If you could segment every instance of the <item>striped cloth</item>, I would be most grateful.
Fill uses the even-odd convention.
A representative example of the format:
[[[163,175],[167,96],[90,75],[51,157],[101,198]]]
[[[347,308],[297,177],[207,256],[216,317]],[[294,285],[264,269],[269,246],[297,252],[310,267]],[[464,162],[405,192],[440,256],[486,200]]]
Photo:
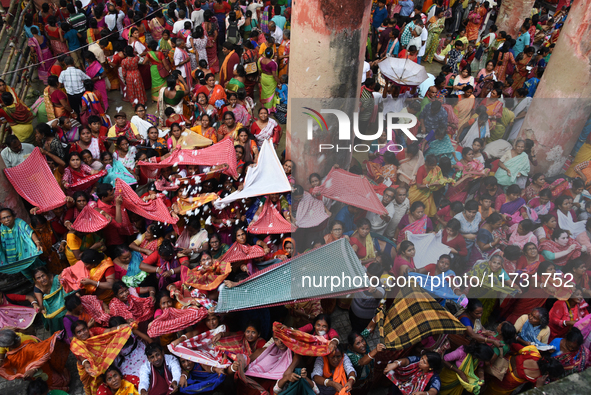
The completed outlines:
[[[322,336],[315,336],[311,334],[288,327],[278,322],[274,322],[273,327],[273,331],[274,337],[279,339],[291,350],[296,354],[307,356],[324,356],[329,354],[329,341]]]
[[[266,199],[265,203],[261,212],[257,220],[250,223],[247,230],[250,234],[287,234],[296,230],[292,228],[292,224],[283,217],[271,203],[271,199]]]
[[[371,184],[365,177],[353,174],[341,169],[332,168],[321,186],[314,188],[313,193],[319,193],[324,197],[328,198],[372,212],[379,214],[388,214],[387,210],[377,196]]]
[[[5,174],[8,179],[19,195],[33,205],[40,208],[39,213],[46,212],[64,205],[66,197],[50,169],[39,148],[35,148],[26,160],[15,167],[4,169]]]
[[[197,309],[193,308],[181,309],[171,308],[164,309],[163,314],[153,320],[149,325],[147,333],[152,338],[167,334],[171,334],[182,330],[200,321],[208,315],[207,309],[203,307]]]
[[[96,336],[91,337],[85,341],[78,340],[76,337],[73,338],[70,347],[71,352],[82,360],[87,360],[90,364],[90,373],[93,378],[103,374],[106,370],[114,361],[125,345],[131,334],[132,330],[132,326],[124,326],[122,328]]]
[[[402,288],[387,313],[383,308],[376,316],[382,341],[389,349],[400,350],[409,348],[426,338],[442,334],[464,334],[466,327],[460,321],[438,303],[425,291],[418,287]]]
[[[133,212],[147,219],[162,222],[169,224],[175,224],[178,222],[178,218],[173,218],[169,212],[161,197],[147,202],[143,201],[130,186],[120,179],[117,178],[115,188],[115,196],[122,195],[124,198],[122,206],[125,209]]]
[[[214,336],[219,333],[223,333],[227,330],[225,325],[221,325],[213,330],[202,333],[177,345],[176,347],[171,344],[168,345],[168,348],[171,353],[177,356],[191,361],[197,363],[220,368],[225,368],[231,365],[231,362],[222,351],[217,351],[213,345],[212,341]]]
[[[212,146],[197,150],[179,150],[173,151],[169,157],[158,163],[154,163],[143,161],[138,162],[138,166],[152,170],[173,166],[188,165],[212,166],[225,164],[229,167],[225,170],[225,174],[229,175],[236,179],[238,178],[236,156],[233,142],[230,138]]]

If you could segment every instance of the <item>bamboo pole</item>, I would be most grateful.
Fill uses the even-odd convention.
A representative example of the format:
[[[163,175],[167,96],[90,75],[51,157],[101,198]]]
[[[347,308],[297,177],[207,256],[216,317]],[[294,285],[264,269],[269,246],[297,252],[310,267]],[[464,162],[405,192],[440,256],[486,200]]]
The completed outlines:
[[[19,70],[25,62],[29,57],[30,49],[31,48],[27,47],[23,50],[22,50],[17,61],[16,66],[14,70]],[[16,83],[19,72],[14,72],[12,78],[10,86],[11,85],[12,86]]]
[[[10,52],[4,69],[2,75],[6,74],[8,70],[13,57],[16,52],[16,46],[13,46]]]
[[[2,42],[3,37],[6,32],[10,29],[9,26],[11,26],[14,19],[14,17],[17,12],[17,6],[19,2],[20,1],[14,0],[12,0],[11,4],[8,11],[8,16],[5,21],[4,25],[1,31],[0,32],[0,42]]]

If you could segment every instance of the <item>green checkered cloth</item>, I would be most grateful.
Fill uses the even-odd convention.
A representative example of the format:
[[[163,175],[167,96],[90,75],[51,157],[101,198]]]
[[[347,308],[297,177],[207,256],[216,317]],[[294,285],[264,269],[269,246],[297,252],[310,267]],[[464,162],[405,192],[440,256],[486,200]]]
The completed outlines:
[[[445,334],[464,334],[466,327],[461,322],[432,298],[426,291],[418,287],[407,287],[400,290],[390,309],[386,313],[383,308],[376,316],[382,342],[388,349],[401,350],[411,347],[427,337]]]
[[[306,253],[297,256],[290,260],[269,267],[252,275],[237,286],[232,288],[222,288],[218,300],[216,312],[223,313],[235,310],[255,309],[259,307],[276,305],[340,295],[366,288],[369,284],[364,284],[365,270],[348,241],[343,238]],[[347,277],[351,278],[350,285]],[[332,276],[336,277],[331,281]]]

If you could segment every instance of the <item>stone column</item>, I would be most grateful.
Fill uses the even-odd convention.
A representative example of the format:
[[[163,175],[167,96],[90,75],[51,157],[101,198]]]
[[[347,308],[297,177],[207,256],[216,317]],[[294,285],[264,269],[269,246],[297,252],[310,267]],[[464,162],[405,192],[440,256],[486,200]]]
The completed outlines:
[[[345,152],[332,152],[322,155],[311,149],[311,145],[318,147],[319,142],[336,144],[338,136],[336,132],[324,131],[314,134],[314,141],[308,141],[302,129],[294,131],[294,128],[306,128],[308,117],[291,105],[301,99],[359,98],[361,76],[370,22],[371,0],[294,0],[292,5],[291,40],[289,71],[289,98],[287,128],[286,157],[291,158],[296,166],[294,173],[297,183],[307,187],[307,176],[314,172],[326,175],[333,164],[338,163],[343,168],[348,169],[352,155]]]
[[[566,23],[562,30],[549,63],[539,85],[520,132],[520,138],[532,138],[535,142],[539,165],[534,172],[545,172],[549,175],[555,175],[562,172],[562,167],[576,142],[591,112],[591,40],[591,2],[587,0],[574,0]]]
[[[526,18],[529,18],[535,2],[535,0],[503,0],[499,12],[496,22],[499,31],[504,31],[514,39],[518,36],[520,28]]]
[[[29,215],[20,197],[15,190],[12,185],[4,174],[4,170],[6,167],[2,157],[0,157],[0,207],[4,208],[6,207],[11,209],[15,212],[17,217],[29,222]]]

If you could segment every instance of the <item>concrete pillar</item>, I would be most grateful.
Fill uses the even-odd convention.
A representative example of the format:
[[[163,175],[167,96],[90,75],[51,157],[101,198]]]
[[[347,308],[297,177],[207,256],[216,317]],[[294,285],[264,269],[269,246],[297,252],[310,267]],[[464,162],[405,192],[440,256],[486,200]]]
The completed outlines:
[[[0,207],[5,208],[10,208],[15,212],[17,217],[29,222],[29,214],[26,209],[20,197],[4,174],[4,170],[6,167],[2,157],[0,157]]]
[[[309,117],[299,110],[300,99],[359,98],[361,75],[370,22],[371,0],[294,0],[292,7],[289,79],[289,96],[286,151],[287,157],[292,159],[296,166],[294,173],[297,182],[306,188],[308,175],[314,172],[326,175],[333,164],[338,163],[343,168],[348,169],[352,155],[345,152],[329,152],[320,156],[317,149],[319,143],[337,143],[338,133],[332,129],[315,132],[313,141],[307,141],[305,130]],[[356,110],[351,107],[346,112],[351,114]],[[319,111],[317,106],[310,104]]]
[[[532,138],[535,142],[539,165],[534,172],[545,172],[549,175],[555,175],[562,172],[562,167],[576,142],[591,112],[591,40],[591,2],[587,0],[574,0],[567,21],[561,32],[547,68],[541,80],[520,132],[520,138]]]
[[[504,31],[515,39],[519,34],[519,30],[525,19],[530,17],[535,1],[536,0],[503,0],[499,12],[496,22],[499,31]]]

